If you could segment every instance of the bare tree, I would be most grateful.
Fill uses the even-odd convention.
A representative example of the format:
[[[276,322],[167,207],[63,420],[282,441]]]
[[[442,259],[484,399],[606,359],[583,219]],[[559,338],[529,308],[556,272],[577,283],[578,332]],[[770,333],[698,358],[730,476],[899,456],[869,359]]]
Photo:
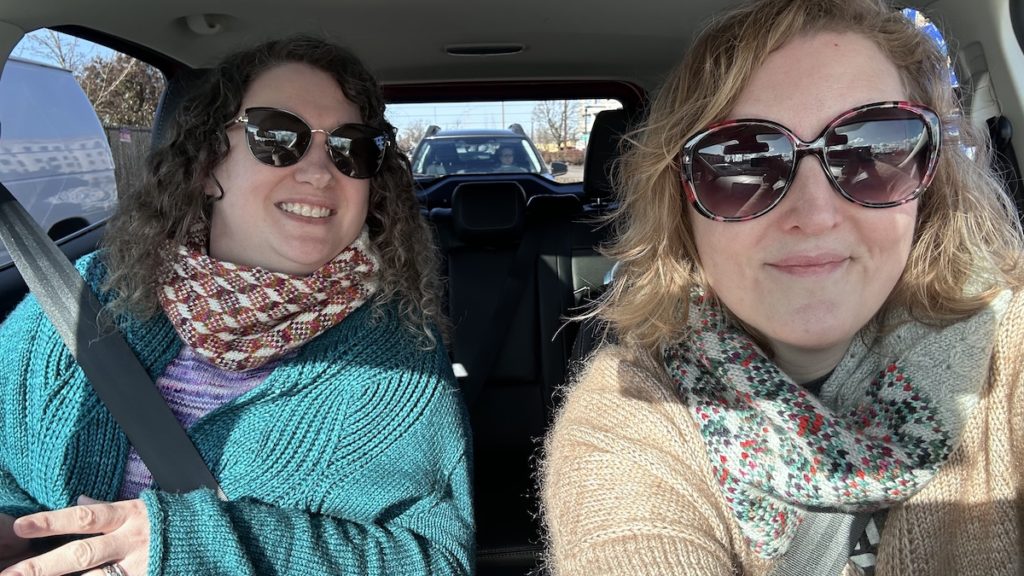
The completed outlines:
[[[540,101],[534,108],[533,113],[534,122],[539,126],[538,139],[542,144],[552,144],[561,149],[568,147],[574,140],[580,124],[580,110],[578,102],[565,100],[558,101],[554,100]]]
[[[72,72],[92,104],[103,125],[108,126],[114,125],[147,127],[151,126],[165,82],[160,71],[134,58],[121,53],[104,50],[100,53],[90,49],[90,43],[73,36],[46,29],[27,34],[19,45],[17,54],[62,67]]]
[[[426,133],[427,127],[423,120],[417,120],[404,128],[398,139],[397,144],[400,150],[409,155],[411,155],[416,146]]]
[[[92,103],[102,123],[106,126],[119,125],[148,127],[152,124],[158,102],[164,88],[164,77],[160,71],[132,57],[119,53],[107,57],[95,56],[83,68],[77,76],[80,84]]]
[[[85,63],[85,58],[79,46],[79,41],[78,37],[62,34],[49,29],[45,29],[25,36],[23,47],[19,54],[56,65],[71,71],[77,75]]]

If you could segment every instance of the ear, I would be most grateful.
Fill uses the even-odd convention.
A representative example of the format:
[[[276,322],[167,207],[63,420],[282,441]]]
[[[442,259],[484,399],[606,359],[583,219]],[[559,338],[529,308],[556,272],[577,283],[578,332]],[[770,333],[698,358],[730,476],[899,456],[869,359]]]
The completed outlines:
[[[216,139],[218,152],[226,154],[230,149],[230,145],[227,133],[225,130],[222,129],[217,131],[215,137]]]
[[[205,192],[208,202],[213,203],[221,200],[224,196],[224,190],[214,172],[211,173],[205,187]]]
[[[224,192],[223,188],[216,176],[216,172],[224,160],[230,149],[230,143],[226,131],[222,130],[218,130],[215,134],[215,143],[218,154],[223,156],[218,162],[211,170],[205,186],[205,193],[208,199],[211,203],[223,198]]]

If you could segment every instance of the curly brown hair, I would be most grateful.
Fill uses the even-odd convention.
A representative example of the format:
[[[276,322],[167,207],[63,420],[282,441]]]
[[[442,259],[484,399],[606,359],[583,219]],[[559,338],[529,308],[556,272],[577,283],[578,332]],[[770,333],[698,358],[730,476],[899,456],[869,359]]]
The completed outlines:
[[[948,127],[959,126],[960,137],[945,139],[934,182],[921,198],[912,250],[905,271],[874,321],[884,329],[890,311],[905,310],[916,320],[931,324],[949,323],[973,315],[1002,289],[1024,286],[1021,258],[1024,246],[1016,209],[991,170],[988,135],[977,131],[968,123],[959,121],[960,109],[950,85],[948,62],[935,43],[885,0],[760,0],[746,3],[716,18],[704,31],[658,93],[644,124],[630,136],[615,182],[622,203],[612,219],[617,234],[607,253],[619,262],[613,286],[591,314],[605,318],[617,336],[656,358],[663,346],[685,335],[689,297],[693,289],[709,289],[703,276],[681,187],[677,157],[685,141],[705,126],[725,118],[752,75],[770,53],[797,36],[829,31],[859,34],[873,41],[899,70],[909,98],[937,111]]]
[[[209,225],[211,208],[206,192],[213,170],[229,153],[223,126],[238,114],[242,99],[253,80],[266,70],[284,63],[303,63],[325,71],[337,81],[347,99],[357,105],[364,123],[384,130],[393,140],[395,129],[385,118],[385,103],[380,85],[360,60],[347,49],[314,37],[298,36],[270,41],[229,56],[208,72],[200,86],[186,97],[171,123],[167,137],[152,150],[142,184],[123,195],[103,241],[103,257],[109,271],[105,288],[114,292],[112,310],[145,319],[160,311],[157,288],[169,241],[180,244],[196,225]],[[374,302],[378,315],[387,303],[396,302],[404,325],[421,336],[427,348],[436,345],[435,329],[446,330],[439,299],[438,256],[427,224],[420,213],[408,158],[391,145],[379,173],[370,180],[370,204],[366,222],[371,243],[381,262],[380,290]]]

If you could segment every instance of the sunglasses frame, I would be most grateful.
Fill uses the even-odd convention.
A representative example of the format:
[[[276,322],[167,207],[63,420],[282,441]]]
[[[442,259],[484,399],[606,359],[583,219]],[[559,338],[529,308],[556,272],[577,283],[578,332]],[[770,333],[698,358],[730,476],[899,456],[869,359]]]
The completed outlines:
[[[727,222],[738,222],[751,220],[767,213],[779,204],[791,188],[800,161],[807,155],[816,156],[833,189],[850,202],[869,208],[886,208],[901,205],[918,198],[931,183],[935,173],[941,148],[942,125],[938,114],[928,106],[906,101],[885,101],[858,106],[839,115],[829,122],[815,139],[809,142],[803,141],[789,129],[776,122],[759,119],[745,119],[727,120],[713,124],[687,140],[678,158],[680,178],[688,200],[699,214],[714,221]],[[902,109],[916,114],[923,122],[929,133],[931,152],[929,163],[918,187],[907,197],[896,201],[881,203],[866,203],[856,199],[843,190],[829,168],[826,153],[825,138],[829,133],[849,119],[865,111],[874,109]],[[753,214],[735,217],[721,216],[710,211],[697,196],[693,182],[693,165],[694,149],[704,138],[725,127],[732,127],[740,124],[767,126],[777,131],[788,139],[793,147],[793,162],[782,191],[767,207]]]
[[[344,176],[355,179],[369,179],[378,174],[388,150],[393,144],[386,131],[363,123],[342,123],[331,130],[317,129],[312,128],[306,120],[299,115],[286,109],[274,107],[258,107],[245,108],[241,115],[226,122],[223,128],[227,129],[237,124],[243,124],[246,130],[250,125],[249,115],[254,112],[276,112],[289,115],[302,124],[310,133],[310,142],[297,158],[293,164],[278,165],[266,163],[258,158],[250,142],[247,133],[245,137],[246,145],[252,157],[261,164],[273,167],[288,167],[299,163],[305,155],[312,147],[312,136],[316,133],[322,133],[326,136],[325,147],[334,167]],[[368,176],[356,176],[352,174],[346,174],[338,165],[335,153],[330,145],[330,138],[333,133],[345,127],[354,127],[379,133],[378,136],[370,137],[376,141],[380,138],[383,144],[377,143],[380,153],[375,167]],[[354,164],[354,160],[349,156],[346,160]]]

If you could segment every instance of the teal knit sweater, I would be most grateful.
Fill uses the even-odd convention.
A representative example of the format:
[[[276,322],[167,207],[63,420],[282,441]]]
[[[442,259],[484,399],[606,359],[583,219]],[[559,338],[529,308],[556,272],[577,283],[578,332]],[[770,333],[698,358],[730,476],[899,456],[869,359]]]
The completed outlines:
[[[393,310],[377,320],[365,305],[278,366],[261,385],[201,418],[188,432],[230,501],[222,502],[208,489],[177,495],[153,489],[141,493],[150,519],[149,575],[345,574],[373,575],[470,574],[475,536],[472,515],[467,418],[446,355],[440,346],[429,352],[419,349],[413,335],[401,327]],[[0,328],[0,511],[14,516],[71,506],[79,495],[114,501],[121,484],[129,443],[93,390],[31,295],[22,302]],[[163,315],[144,322],[128,321],[123,328],[127,340],[154,380],[180,351],[181,341]],[[96,293],[106,271],[96,254],[81,259],[77,265]]]

